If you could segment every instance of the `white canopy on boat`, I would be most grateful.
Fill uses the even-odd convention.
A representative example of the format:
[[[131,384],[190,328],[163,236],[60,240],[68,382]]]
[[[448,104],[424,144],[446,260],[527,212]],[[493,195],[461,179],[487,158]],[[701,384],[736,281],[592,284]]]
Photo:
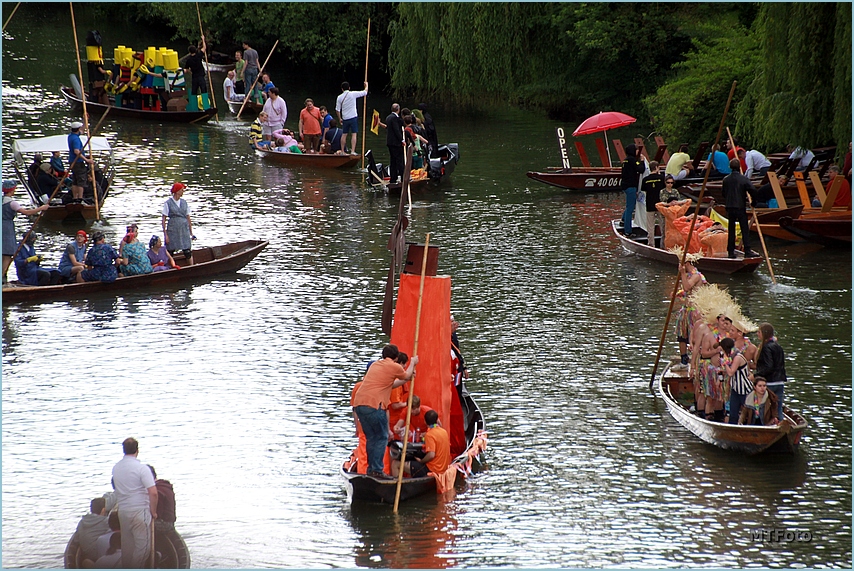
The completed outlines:
[[[24,155],[31,155],[35,153],[41,153],[45,155],[45,159],[49,159],[48,155],[54,151],[59,151],[67,154],[68,150],[68,135],[56,135],[52,136],[30,139],[20,139],[13,142],[12,149],[16,160],[22,161]],[[92,137],[92,151],[103,151],[111,153],[112,149],[106,137],[100,136]],[[81,139],[85,148],[88,150],[87,136],[81,135]]]

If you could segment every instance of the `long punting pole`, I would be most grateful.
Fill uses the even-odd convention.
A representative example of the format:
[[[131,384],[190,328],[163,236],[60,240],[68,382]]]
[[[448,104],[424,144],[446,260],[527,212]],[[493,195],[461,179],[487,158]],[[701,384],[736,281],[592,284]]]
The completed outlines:
[[[201,38],[205,48],[204,53],[205,56],[206,72],[209,88],[209,101],[211,101],[214,108],[216,108],[216,104],[208,58],[206,41],[204,35],[198,2],[195,2],[196,6]],[[217,123],[219,123],[218,112],[215,116]]]
[[[362,156],[361,169],[365,170],[365,154],[366,124],[367,93],[363,99],[362,144],[362,148],[361,152]],[[371,21],[369,17],[368,21],[366,47],[365,70],[364,82],[367,83],[368,79],[368,60],[370,40],[370,27]]]
[[[89,158],[92,157],[91,134],[89,127],[89,118],[86,106],[86,93],[81,88],[81,98],[83,109],[83,116],[89,154]],[[73,9],[73,3],[69,2],[73,31],[75,47],[75,51],[77,58],[78,76],[83,82],[82,67],[76,30],[76,26]],[[96,217],[96,221],[100,221],[100,214],[98,189],[95,178],[94,167],[90,169],[90,178],[92,186],[95,203]]]
[[[666,318],[649,384],[649,390],[653,393],[653,386],[666,335],[680,283],[679,271],[677,268],[677,278],[674,285]],[[693,217],[686,240],[679,266],[681,268],[685,261],[688,249],[700,208],[710,172],[708,163]],[[720,124],[714,144],[718,146],[724,127],[724,126],[736,87],[738,81],[733,81],[724,112]]]
[[[404,433],[403,448],[401,454],[401,460],[396,489],[393,513],[397,513],[402,484],[409,432],[409,425],[411,418],[411,411],[414,393],[415,381],[415,376],[413,375],[409,389],[409,394],[407,406],[406,423],[404,427]],[[422,261],[420,285],[416,317],[415,336],[413,351],[413,356],[417,355],[418,351],[420,324],[428,254],[429,248],[430,235],[429,232],[426,236]]]
[[[274,44],[274,45],[259,72],[258,75],[250,88],[245,95],[244,100],[238,113],[235,119],[239,119],[245,106],[251,95],[254,88],[262,74],[268,62],[279,42],[278,38]]]
[[[749,195],[748,194],[748,199],[750,202],[752,216],[759,235],[760,241],[772,281],[775,286],[777,284],[770,260],[762,231],[753,205]],[[736,159],[738,157],[737,152],[733,137],[730,131],[729,126],[726,129],[731,148],[734,150]],[[741,166],[741,162],[739,159],[739,169],[743,175],[743,170]],[[731,220],[728,222],[733,225],[734,221]]]
[[[6,21],[3,26],[2,31],[6,31],[5,30],[15,13],[18,8],[21,4],[21,2],[18,2],[9,17]]]

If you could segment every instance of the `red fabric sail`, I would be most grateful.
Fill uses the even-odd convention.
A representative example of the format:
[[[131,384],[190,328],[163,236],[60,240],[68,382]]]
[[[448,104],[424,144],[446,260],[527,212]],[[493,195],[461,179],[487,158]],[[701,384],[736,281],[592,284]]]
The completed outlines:
[[[450,305],[451,283],[449,276],[437,277],[425,277],[418,347],[419,363],[416,367],[414,393],[420,397],[422,402],[436,411],[443,427],[450,430],[451,393],[454,389],[450,373]],[[412,357],[415,338],[415,328],[421,275],[401,274],[397,301],[391,335],[391,342],[401,350]]]

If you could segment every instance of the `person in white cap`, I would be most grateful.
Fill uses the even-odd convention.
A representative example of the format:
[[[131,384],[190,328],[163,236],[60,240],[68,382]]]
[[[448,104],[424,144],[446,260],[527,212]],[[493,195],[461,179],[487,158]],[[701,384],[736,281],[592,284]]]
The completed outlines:
[[[80,130],[83,126],[83,123],[75,121],[70,124],[71,132],[68,137],[69,161],[72,179],[72,198],[76,200],[82,200],[88,173],[87,162],[90,166],[94,164],[92,159],[86,156],[80,135]]]

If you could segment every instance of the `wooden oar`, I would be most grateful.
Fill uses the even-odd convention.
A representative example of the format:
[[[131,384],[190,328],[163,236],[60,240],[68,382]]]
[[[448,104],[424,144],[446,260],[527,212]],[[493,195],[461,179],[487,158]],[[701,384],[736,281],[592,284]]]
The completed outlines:
[[[393,513],[397,513],[402,484],[408,440],[409,427],[415,384],[415,378],[414,374],[410,382],[406,416],[406,422],[404,428],[403,448],[401,454],[400,465],[393,509]],[[415,332],[415,337],[413,351],[413,357],[417,355],[420,329],[420,322],[422,310],[423,296],[426,275],[426,271],[428,252],[429,248],[430,234],[426,235],[422,264],[419,294],[416,317]]]
[[[15,13],[18,8],[21,4],[21,2],[18,2],[9,17],[6,21],[3,26],[2,31],[6,31],[5,30]]]
[[[748,193],[747,198],[751,207],[751,211],[757,230],[762,248],[773,284],[777,284],[770,260],[762,231],[750,196]],[[731,148],[736,149],[736,147],[729,127],[726,127],[728,137]],[[743,170],[741,165],[741,161],[739,159],[739,170],[743,175]],[[729,224],[735,224],[735,221],[729,219]],[[737,151],[734,157],[738,158]],[[743,233],[746,229],[742,229]]]
[[[73,9],[73,3],[69,2],[73,31],[75,47],[75,51],[77,58],[78,75],[81,81],[83,80],[82,71],[82,67],[79,49],[79,45],[76,32],[76,26]],[[86,93],[84,90],[81,97],[83,109],[84,126],[87,137],[87,141],[90,159],[92,155],[91,138],[89,126],[89,119],[86,104]],[[100,221],[100,213],[98,191],[95,175],[94,165],[90,170],[90,176],[95,202],[95,215],[96,221]]]
[[[363,99],[362,134],[362,152],[361,150],[362,158],[361,169],[365,170],[365,151],[366,127],[367,93]],[[365,67],[365,73],[364,82],[367,83],[368,79],[368,62],[370,39],[370,27],[371,21],[369,17],[368,21],[367,32]]]
[[[263,65],[259,70],[258,75],[250,88],[245,95],[244,100],[238,113],[235,119],[239,119],[242,112],[253,91],[254,88],[262,74],[269,60],[277,46],[279,42],[278,38],[265,61]]]
[[[214,108],[216,108],[215,98],[210,71],[210,66],[208,58],[206,42],[202,26],[202,23],[200,15],[200,11],[198,2],[195,2],[196,6],[201,38],[203,43],[203,52],[205,57],[206,71],[208,82],[210,95],[209,96],[209,101],[211,101]],[[214,115],[218,124],[219,123],[218,114]]]
[[[658,366],[666,336],[676,297],[680,284],[679,270],[677,270],[677,278],[675,282],[666,318],[649,384],[649,390],[654,394],[653,386]],[[705,174],[692,221],[688,233],[679,266],[680,268],[685,262],[690,242],[698,215],[710,173],[710,169],[705,169]],[[732,85],[718,131],[716,136],[715,145],[719,143],[737,83],[737,81],[733,81]]]

